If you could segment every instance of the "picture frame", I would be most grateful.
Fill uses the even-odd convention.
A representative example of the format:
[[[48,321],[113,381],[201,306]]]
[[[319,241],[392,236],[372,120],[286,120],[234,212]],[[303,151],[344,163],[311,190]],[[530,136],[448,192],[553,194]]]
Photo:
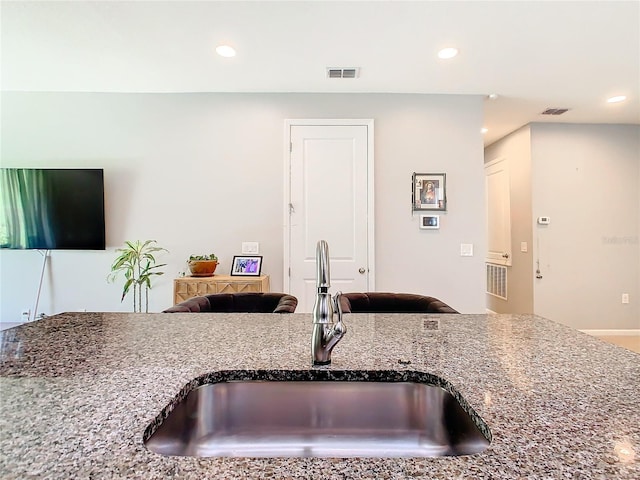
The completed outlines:
[[[412,208],[414,211],[419,210],[429,210],[446,211],[447,207],[446,184],[446,173],[418,173],[414,172],[412,178]]]
[[[263,256],[234,256],[233,259],[230,275],[233,276],[260,276]]]
[[[420,217],[420,229],[440,229],[440,216],[436,215],[422,214]]]

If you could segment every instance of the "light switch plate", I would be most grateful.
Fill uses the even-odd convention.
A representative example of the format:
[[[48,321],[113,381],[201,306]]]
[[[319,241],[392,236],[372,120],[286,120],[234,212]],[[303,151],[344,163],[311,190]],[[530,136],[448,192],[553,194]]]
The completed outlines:
[[[461,244],[460,247],[460,255],[463,256],[473,256],[473,244]]]
[[[247,254],[259,254],[259,242],[242,242],[242,246],[241,253],[246,255]]]
[[[528,252],[528,246],[527,242],[521,242],[520,250],[524,253]]]

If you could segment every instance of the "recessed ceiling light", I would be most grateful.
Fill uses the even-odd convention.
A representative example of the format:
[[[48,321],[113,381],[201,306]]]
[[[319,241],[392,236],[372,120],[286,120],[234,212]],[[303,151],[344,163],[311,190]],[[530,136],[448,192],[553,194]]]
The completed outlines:
[[[481,130],[481,133],[484,134],[488,132],[488,129],[483,127]]]
[[[626,100],[626,96],[622,95],[620,96],[616,96],[612,97],[607,100],[608,103],[617,103]]]
[[[497,100],[499,97],[499,95],[495,93],[491,93],[493,94],[490,94],[486,97],[490,100]]]
[[[230,46],[226,45],[221,45],[217,47],[216,48],[216,53],[221,56],[226,57],[233,57],[237,54],[234,48]]]
[[[438,52],[438,57],[442,59],[450,59],[454,57],[458,54],[458,50],[456,48],[452,47],[448,47],[443,49]]]

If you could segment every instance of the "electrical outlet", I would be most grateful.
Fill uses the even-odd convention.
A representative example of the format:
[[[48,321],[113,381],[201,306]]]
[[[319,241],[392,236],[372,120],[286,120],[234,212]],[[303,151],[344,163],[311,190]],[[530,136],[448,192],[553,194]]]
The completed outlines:
[[[621,297],[621,300],[622,304],[629,304],[629,294],[627,293],[623,293]]]

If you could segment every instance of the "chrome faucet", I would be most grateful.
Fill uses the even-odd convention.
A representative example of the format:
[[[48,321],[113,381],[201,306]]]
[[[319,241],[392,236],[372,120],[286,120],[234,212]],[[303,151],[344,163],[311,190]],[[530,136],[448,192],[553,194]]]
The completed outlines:
[[[311,343],[313,365],[327,365],[331,363],[331,351],[348,330],[342,321],[342,311],[340,303],[341,292],[337,293],[333,299],[328,291],[330,287],[330,278],[328,244],[323,239],[317,243],[316,254],[316,275],[317,293],[313,311],[313,327]],[[333,318],[334,312],[337,312],[338,320],[334,325]]]

